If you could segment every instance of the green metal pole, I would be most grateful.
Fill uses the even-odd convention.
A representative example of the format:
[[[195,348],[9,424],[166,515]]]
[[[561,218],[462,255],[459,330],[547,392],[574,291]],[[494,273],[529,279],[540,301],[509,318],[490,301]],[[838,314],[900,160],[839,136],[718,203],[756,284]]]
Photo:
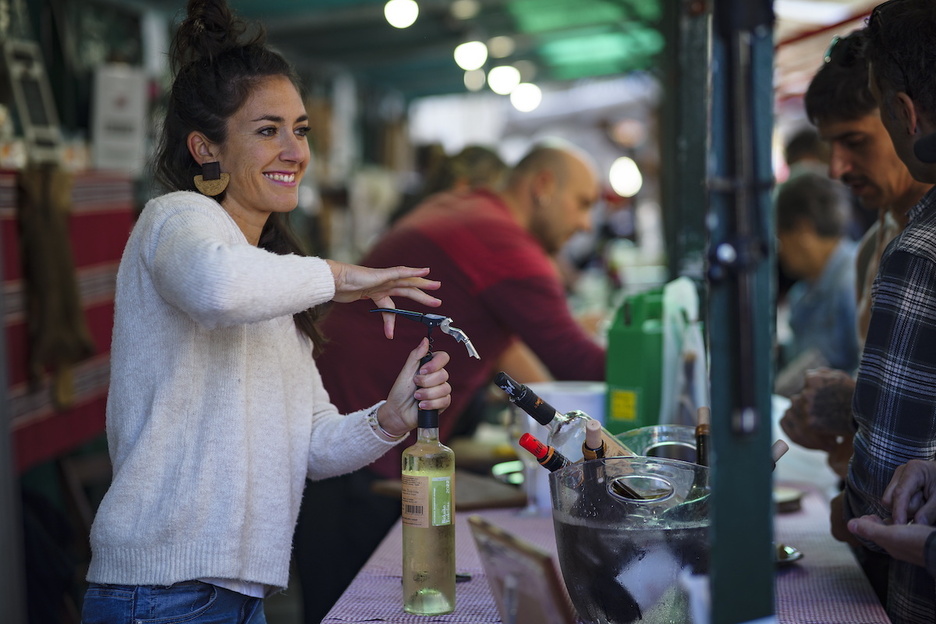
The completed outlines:
[[[713,624],[733,624],[760,620],[774,621],[772,522],[773,511],[771,461],[769,455],[771,436],[771,378],[773,262],[771,248],[770,186],[772,182],[770,154],[773,102],[773,14],[770,0],[714,0],[713,21],[709,228],[709,312],[707,316],[711,364],[713,493],[711,538],[712,556],[711,591]]]
[[[708,110],[704,104],[709,98],[710,36],[710,11],[707,3],[700,0],[665,1],[662,27],[667,45],[661,63],[663,89],[661,139],[661,201],[669,278],[687,276],[701,280],[704,276],[706,237],[705,220],[707,193],[705,189]]]

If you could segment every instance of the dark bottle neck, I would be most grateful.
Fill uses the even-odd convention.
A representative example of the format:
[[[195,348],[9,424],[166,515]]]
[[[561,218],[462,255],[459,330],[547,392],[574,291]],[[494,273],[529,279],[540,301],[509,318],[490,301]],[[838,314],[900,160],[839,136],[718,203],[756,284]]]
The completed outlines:
[[[439,414],[438,410],[418,410],[417,417],[417,425],[419,429],[438,429],[439,424]]]

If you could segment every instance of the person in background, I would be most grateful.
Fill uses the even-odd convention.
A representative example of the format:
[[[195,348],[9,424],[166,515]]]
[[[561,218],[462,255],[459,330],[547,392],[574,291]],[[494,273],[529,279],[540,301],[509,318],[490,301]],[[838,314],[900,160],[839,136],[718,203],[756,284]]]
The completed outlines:
[[[807,116],[830,147],[829,176],[843,182],[866,208],[878,210],[878,218],[858,244],[856,266],[857,332],[860,348],[864,342],[870,317],[872,284],[877,272],[880,258],[888,244],[905,226],[908,212],[930,188],[930,184],[915,180],[899,157],[881,119],[879,108],[869,88],[865,51],[866,31],[862,28],[842,37],[834,37],[821,67],[811,81],[804,98]],[[854,377],[841,370],[822,368],[807,373],[800,392],[791,397],[793,405],[781,416],[780,425],[790,439],[801,446],[827,452],[829,466],[844,480],[851,455],[854,430],[852,407]],[[886,600],[888,559],[859,545],[854,545],[855,552],[882,603]]]
[[[424,196],[443,191],[464,192],[486,188],[496,191],[500,190],[504,179],[509,171],[508,165],[503,161],[495,150],[481,145],[469,145],[447,160],[428,178],[424,191]]]
[[[789,172],[787,181],[794,179],[802,173],[809,173],[824,174],[828,169],[830,150],[828,143],[822,140],[815,128],[809,126],[798,129],[787,141],[784,148],[784,156]]]
[[[792,341],[786,353],[788,361],[809,350],[816,349],[827,364],[837,369],[853,372],[858,362],[858,343],[855,328],[855,244],[845,237],[844,231],[849,207],[844,187],[838,182],[820,174],[803,173],[785,183],[778,193],[775,204],[779,261],[787,273],[797,278],[788,295]]]
[[[413,201],[402,203],[389,220],[390,227],[429,196],[439,193],[465,194],[482,189],[497,191],[501,189],[509,168],[494,149],[480,145],[468,145],[454,155],[440,157],[437,165],[428,172],[420,193],[413,197]],[[527,383],[552,380],[548,372],[532,351],[519,340],[514,340],[501,357],[498,368]],[[482,388],[462,411],[456,427],[449,433],[453,436],[471,436],[488,409],[489,398]]]
[[[787,167],[786,179],[774,187],[774,198],[785,183],[795,178],[802,173],[811,173],[824,174],[828,171],[829,155],[829,145],[821,139],[813,126],[809,125],[798,129],[790,134],[784,144],[784,161]],[[777,268],[782,279],[778,299],[785,294],[787,289],[795,280],[784,274],[781,266]]]
[[[787,166],[788,173],[785,181],[775,186],[774,191],[774,200],[785,184],[803,173],[815,173],[825,175],[828,170],[829,160],[829,145],[819,137],[818,133],[814,127],[808,126],[799,129],[792,134],[784,144],[784,159]],[[776,268],[777,276],[776,297],[779,306],[785,305],[787,293],[797,279],[787,273],[782,264],[778,263]],[[786,321],[783,315],[786,310],[782,307],[778,311],[778,339],[786,332]]]
[[[373,305],[391,307],[402,296],[434,309],[441,302],[425,292],[440,285],[425,278],[429,269],[371,269],[298,254],[282,220],[298,204],[298,186],[309,162],[308,119],[294,73],[283,57],[264,46],[263,31],[251,33],[223,0],[189,0],[185,18],[174,35],[170,54],[175,75],[156,159],[157,179],[170,191],[148,202],[133,229],[118,269],[107,415],[107,438],[113,466],[113,480],[97,511],[91,534],[92,555],[82,616],[84,624],[130,624],[138,622],[265,623],[263,598],[287,587],[294,529],[306,479],[320,479],[359,469],[402,441],[416,424],[417,408],[444,409],[451,403],[444,351],[420,366],[429,346],[425,339],[408,341],[402,357],[383,360],[377,368],[395,368],[384,398],[343,417],[330,402],[312,355],[323,343],[316,323],[316,306],[327,301],[346,302],[369,299]],[[383,329],[388,338],[394,334],[393,315],[386,315]],[[359,373],[349,367],[340,374],[358,378]]]
[[[440,158],[438,164],[428,172],[420,192],[409,201],[402,202],[389,219],[389,224],[392,225],[430,195],[441,192],[462,193],[484,188],[498,191],[509,168],[495,150],[481,145],[469,145],[453,156]]]
[[[424,189],[429,179],[435,176],[439,170],[443,168],[448,156],[443,145],[438,142],[433,142],[416,145],[414,149],[414,159],[413,168],[403,186],[403,191],[398,203],[392,212],[388,220],[390,222],[409,211],[424,198]]]
[[[571,314],[552,257],[576,231],[590,228],[590,209],[598,195],[597,171],[589,158],[571,145],[536,145],[509,173],[502,191],[482,189],[467,193],[443,193],[432,195],[382,237],[362,262],[377,267],[417,261],[429,264],[442,285],[438,293],[445,301],[444,315],[469,336],[480,355],[480,361],[456,352],[448,366],[453,397],[450,412],[459,418],[449,418],[441,425],[441,438],[447,441],[471,398],[490,383],[505,352],[519,338],[558,380],[604,380],[605,350],[581,328]],[[297,534],[296,559],[303,588],[306,622],[318,622],[346,588],[400,514],[400,500],[372,494],[371,486],[377,479],[400,479],[400,454],[392,453],[354,474],[311,484],[309,499],[323,503],[331,510],[327,515],[303,508]],[[341,409],[367,405],[393,380],[379,363],[401,358],[400,346],[425,334],[425,328],[416,323],[398,324],[396,341],[384,341],[369,329],[372,305],[361,303],[330,311],[322,323],[330,341],[319,362],[333,401]],[[451,339],[437,331],[436,342],[440,345]],[[334,562],[327,567],[314,564],[324,560]],[[413,307],[418,312],[432,312],[421,306]],[[352,378],[341,373],[354,369]]]
[[[789,168],[788,182],[802,173],[828,174],[831,152],[829,143],[823,140],[814,126],[807,126],[794,133],[785,145],[785,159]],[[877,219],[878,209],[866,205],[852,196],[849,201],[845,230],[845,236],[853,240],[860,240]]]
[[[856,540],[845,526],[850,519],[868,515],[887,517],[883,497],[897,467],[914,459],[929,460],[936,458],[936,351],[932,347],[936,340],[936,193],[932,189],[908,213],[908,224],[883,253],[873,288],[871,316],[855,388],[853,406],[855,426],[854,447],[843,494],[832,502],[833,535],[842,541]],[[871,91],[879,105],[880,116],[897,153],[915,179],[932,185],[936,180],[936,155],[918,156],[915,149],[926,144],[919,140],[936,132],[936,87],[931,70],[936,62],[936,4],[929,0],[898,0],[876,6],[868,20],[866,53]],[[936,580],[926,570],[898,559],[890,560],[886,611],[894,624],[933,622],[936,618]]]

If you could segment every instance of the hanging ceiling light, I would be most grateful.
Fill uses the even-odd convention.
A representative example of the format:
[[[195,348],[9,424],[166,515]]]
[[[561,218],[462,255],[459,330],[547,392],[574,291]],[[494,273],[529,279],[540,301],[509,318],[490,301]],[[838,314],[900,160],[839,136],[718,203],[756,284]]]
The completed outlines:
[[[500,95],[509,95],[521,82],[520,72],[514,67],[510,65],[503,65],[492,68],[488,74],[487,81],[492,91]]]
[[[470,41],[457,46],[454,51],[454,58],[459,67],[467,71],[478,69],[484,65],[487,59],[488,53],[487,48],[483,42],[479,41]]]
[[[467,20],[476,17],[481,8],[479,0],[455,0],[450,7],[451,14],[456,18],[462,20]]]
[[[504,58],[511,55],[515,50],[515,42],[510,36],[496,36],[489,39],[487,43],[491,56],[495,58]]]
[[[534,84],[530,83],[520,83],[510,94],[510,100],[512,105],[520,112],[529,112],[536,109],[540,104],[542,100],[542,90]]]
[[[385,4],[384,11],[385,17],[390,25],[400,29],[409,27],[416,21],[419,10],[417,3],[413,0],[390,0]]]
[[[628,157],[624,156],[615,160],[611,166],[609,173],[609,181],[614,191],[620,196],[629,198],[637,194],[641,188],[643,182],[641,173],[635,161]]]
[[[476,92],[482,89],[485,83],[485,73],[483,69],[478,69],[474,70],[465,71],[464,78],[464,82],[465,86],[469,91]]]

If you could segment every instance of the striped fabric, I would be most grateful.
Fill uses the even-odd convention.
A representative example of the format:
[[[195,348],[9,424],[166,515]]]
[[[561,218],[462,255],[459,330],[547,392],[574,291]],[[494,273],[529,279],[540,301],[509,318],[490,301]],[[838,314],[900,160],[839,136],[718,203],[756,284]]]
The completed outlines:
[[[114,286],[118,263],[134,220],[134,192],[132,179],[117,174],[90,172],[76,174],[71,194],[72,207],[69,219],[70,239],[82,305],[95,346],[94,354],[74,367],[74,401],[69,408],[57,412],[52,403],[49,378],[45,378],[35,387],[30,388],[27,378],[28,347],[21,256],[16,217],[17,193],[17,173],[3,170],[0,174],[0,261],[2,265],[2,306],[7,354],[9,409],[16,468],[21,471],[65,452],[103,433],[106,396],[109,378],[109,356],[113,311]]]

